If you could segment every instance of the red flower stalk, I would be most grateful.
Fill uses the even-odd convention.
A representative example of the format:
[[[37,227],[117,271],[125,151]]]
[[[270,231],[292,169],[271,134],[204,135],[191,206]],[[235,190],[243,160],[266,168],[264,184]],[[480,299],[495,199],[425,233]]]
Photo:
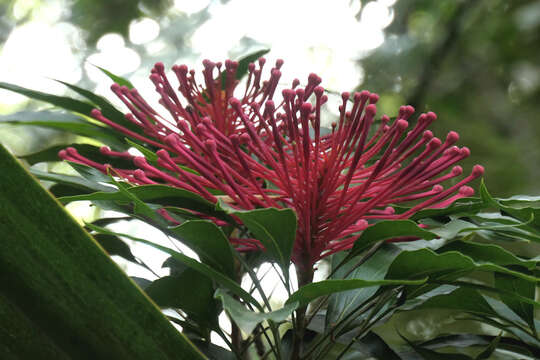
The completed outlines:
[[[421,114],[410,131],[406,132],[408,120],[415,110],[410,106],[401,106],[398,117],[392,122],[384,115],[377,126],[375,119],[377,95],[364,91],[353,94],[343,93],[339,121],[332,124],[332,133],[321,135],[321,107],[328,100],[316,74],[310,74],[306,88],[297,88],[298,82],[293,82],[293,89],[283,90],[281,101],[277,104],[271,99],[279,78],[281,62],[277,63],[268,82],[261,86],[250,85],[241,99],[231,97],[234,86],[222,92],[217,81],[207,73],[213,64],[206,61],[205,90],[198,89],[192,77],[187,81],[185,67],[173,67],[180,81],[180,91],[193,109],[183,107],[163,75],[162,66],[156,66],[151,77],[161,95],[161,102],[169,110],[175,121],[173,130],[156,129],[161,123],[142,99],[134,94],[126,103],[139,120],[138,124],[157,141],[147,142],[154,145],[160,144],[157,165],[149,164],[144,157],[132,157],[138,170],[116,170],[117,174],[137,184],[165,183],[195,192],[212,202],[224,199],[234,208],[249,210],[262,207],[293,208],[298,218],[297,238],[294,245],[293,262],[304,269],[325,256],[351,247],[361,232],[377,219],[405,219],[422,209],[448,206],[457,199],[471,195],[475,192],[466,184],[483,174],[483,167],[476,164],[471,174],[445,189],[440,183],[462,175],[462,167],[453,165],[470,155],[469,149],[454,146],[460,136],[451,131],[444,142],[435,137],[427,128],[437,117],[434,113]],[[59,155],[66,159],[84,163],[106,172],[107,167],[84,158],[68,148]],[[259,249],[261,245],[254,239],[234,239],[233,243],[241,250]],[[403,213],[395,213],[392,204],[411,203],[416,204]],[[114,86],[113,90],[124,100],[134,92]],[[112,156],[132,156],[103,148],[103,152]],[[106,123],[112,123],[95,110],[94,117]],[[259,82],[257,75],[251,65],[249,78]],[[207,92],[209,101],[198,103]],[[185,165],[197,172],[190,172],[178,165]],[[215,196],[216,190],[224,195]]]

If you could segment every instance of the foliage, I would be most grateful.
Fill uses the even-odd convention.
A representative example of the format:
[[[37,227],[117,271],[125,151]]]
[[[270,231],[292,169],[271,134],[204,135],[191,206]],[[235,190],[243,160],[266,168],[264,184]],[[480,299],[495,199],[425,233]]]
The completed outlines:
[[[50,191],[64,204],[87,199],[102,209],[116,211],[114,216],[105,216],[85,226],[106,251],[138,265],[148,267],[131,253],[129,240],[157,248],[170,256],[163,266],[170,269],[170,275],[155,280],[136,279],[149,297],[162,308],[176,310],[169,320],[182,326],[184,334],[209,358],[241,358],[256,357],[318,359],[371,357],[381,359],[485,359],[495,355],[510,358],[536,358],[539,354],[538,323],[535,316],[539,256],[533,252],[540,241],[540,197],[516,196],[504,199],[492,198],[482,182],[479,197],[459,199],[447,208],[419,210],[411,220],[379,222],[362,233],[350,251],[332,254],[326,279],[297,286],[289,275],[290,257],[296,229],[296,216],[292,210],[260,209],[245,211],[232,210],[224,204],[213,204],[194,193],[164,185],[131,185],[80,164],[70,163],[79,176],[31,170],[37,178],[55,182]],[[2,119],[11,123],[60,129],[107,143],[112,140],[121,148],[135,147],[152,159],[155,149],[137,140],[127,141],[102,129],[86,115],[95,106],[118,118],[121,113],[104,99],[68,83],[85,101],[35,92],[8,84],[1,84],[5,88],[52,104],[69,112],[18,113]],[[14,255],[41,244],[49,244],[56,236],[46,233],[58,220],[49,218],[39,222],[28,222],[30,227],[23,233],[25,242],[3,240],[4,252],[13,265],[1,274],[17,277],[30,270],[28,279],[39,275],[28,264],[40,257],[44,262],[49,255],[43,250],[30,254],[26,262]],[[473,333],[435,333],[428,339],[409,339],[402,322],[396,329],[384,328],[402,318],[423,319],[443,312],[453,324],[474,322],[485,325]],[[143,237],[115,232],[110,225],[126,219],[136,219],[150,224],[170,237],[173,243],[186,245],[197,255],[197,259]],[[283,306],[276,306],[269,291],[261,286],[263,275],[257,270],[267,262],[272,264],[288,296]],[[241,254],[231,246],[228,237],[255,237],[267,250],[258,254]],[[46,216],[56,205],[35,196],[38,207],[32,208],[28,200],[8,209],[9,202],[2,201],[2,218],[29,207]],[[147,308],[152,306],[132,289],[125,290],[126,279],[118,279],[114,287],[126,311],[132,309],[133,298]],[[30,163],[57,161],[57,147],[21,157]],[[26,179],[22,174],[20,184],[4,172],[2,196],[13,196]],[[94,145],[75,144],[86,157],[97,160],[101,155]],[[233,323],[230,335],[220,324],[217,317],[223,310]],[[210,342],[211,332],[217,333],[230,349],[222,348]],[[12,280],[2,295],[10,299],[17,294],[12,288],[22,284]],[[142,333],[140,347],[158,336],[150,331],[147,339]],[[179,226],[158,214],[165,208]],[[26,308],[16,314],[33,319],[35,315]],[[93,267],[100,261],[98,254],[84,266]],[[68,319],[68,309],[58,309],[60,319]],[[22,218],[0,224],[15,228]],[[122,325],[122,321],[112,317],[107,326]],[[48,333],[35,330],[32,336],[38,340]],[[251,288],[242,287],[242,279],[251,279]],[[88,292],[89,279],[79,281]],[[49,266],[42,264],[42,274],[49,274]],[[0,303],[5,307],[19,304],[10,301]],[[69,256],[64,254],[54,258],[67,260]],[[106,276],[117,276],[114,268]],[[65,264],[72,269],[78,268],[74,263]],[[124,330],[123,335],[134,335]]]
[[[383,45],[361,61],[367,77],[361,87],[381,93],[384,111],[391,111],[396,103],[408,103],[423,111],[435,109],[443,116],[434,128],[457,129],[463,140],[482,161],[491,174],[488,183],[496,193],[508,195],[524,189],[537,189],[539,136],[540,130],[538,119],[538,98],[540,90],[538,79],[540,53],[536,45],[540,40],[539,21],[540,7],[537,0],[506,1],[502,0],[440,1],[418,0],[399,0],[393,8],[394,19],[385,31],[387,38]]]

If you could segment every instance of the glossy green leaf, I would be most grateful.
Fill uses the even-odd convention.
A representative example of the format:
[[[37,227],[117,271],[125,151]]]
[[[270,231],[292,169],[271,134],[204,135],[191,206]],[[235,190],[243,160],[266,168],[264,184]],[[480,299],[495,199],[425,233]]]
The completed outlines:
[[[438,249],[439,252],[456,251],[471,258],[476,262],[481,263],[493,263],[499,265],[506,266],[515,265],[523,267],[530,270],[535,268],[537,262],[533,260],[524,260],[516,256],[510,252],[497,245],[477,243],[469,241],[454,241]]]
[[[45,93],[24,88],[16,85],[3,82],[0,82],[0,88],[18,93],[26,96],[33,99],[43,101],[64,109],[78,113],[86,115],[90,115],[90,113],[94,107],[92,104],[78,100],[63,96],[59,96]]]
[[[236,215],[256,238],[261,241],[271,259],[279,263],[287,272],[289,265],[293,247],[296,236],[296,215],[292,209],[283,209],[267,208],[265,209],[259,209],[248,211],[234,211],[233,214]]]
[[[216,292],[215,297],[221,300],[224,308],[241,330],[242,330],[247,334],[251,334],[252,332],[259,323],[269,320],[276,322],[281,322],[286,320],[298,306],[298,303],[288,303],[283,308],[269,312],[256,312],[249,310],[242,304],[226,293],[218,289]]]
[[[380,221],[364,230],[360,237],[356,240],[354,245],[349,254],[348,259],[358,255],[377,242],[383,240],[387,240],[395,238],[412,236],[428,240],[434,239],[438,237],[436,234],[421,228],[414,222],[409,220],[393,220],[391,221]]]
[[[456,273],[462,275],[468,272],[477,271],[497,272],[508,274],[528,281],[535,282],[539,280],[535,277],[518,271],[511,270],[505,267],[489,262],[476,262],[470,257],[462,254],[456,251],[449,251],[439,254],[432,250],[423,248],[418,250],[402,252],[395,260],[392,264],[388,272],[388,278],[415,278],[427,276],[434,277]]]
[[[166,276],[156,280],[146,287],[145,291],[156,304],[163,308],[171,308],[180,309],[185,312],[193,319],[203,326],[214,329],[219,328],[218,321],[218,317],[220,310],[219,303],[213,298],[214,290],[211,279],[190,268],[186,268],[185,270],[172,276]]]
[[[177,236],[182,242],[196,252],[202,262],[227,275],[231,278],[235,278],[234,262],[233,251],[227,238],[221,229],[212,222],[205,220],[192,220],[170,229],[170,233]]]
[[[0,336],[0,358],[26,358],[38,351],[43,351],[42,355],[35,358],[60,359],[64,358],[91,359],[108,358],[123,359],[203,359],[202,355],[184,336],[177,332],[155,306],[123,273],[84,230],[66,213],[50,195],[46,193],[4,149],[0,147],[0,223],[2,238],[0,246],[0,321],[3,325],[1,332],[10,336]]]
[[[427,218],[431,218],[442,217],[466,215],[470,214],[474,214],[483,209],[487,208],[488,204],[479,198],[462,198],[464,199],[459,199],[447,207],[438,209],[424,209],[417,212],[410,217],[410,219],[415,221]],[[399,206],[397,209],[399,213]]]
[[[380,280],[372,281],[357,279],[349,279],[339,280],[333,279],[307,284],[299,289],[290,296],[286,303],[290,303],[299,302],[299,306],[306,306],[312,301],[321,296],[328,295],[333,293],[366,287],[377,286],[410,285],[420,285],[426,282],[427,278],[415,280]]]

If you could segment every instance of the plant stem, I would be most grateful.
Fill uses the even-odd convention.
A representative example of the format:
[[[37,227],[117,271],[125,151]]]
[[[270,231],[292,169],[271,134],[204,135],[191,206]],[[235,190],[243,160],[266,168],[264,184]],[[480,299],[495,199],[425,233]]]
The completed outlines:
[[[292,360],[300,359],[303,349],[303,342],[306,325],[306,319],[307,305],[296,310],[296,315],[294,323],[293,344],[293,349],[291,357]],[[313,279],[314,272],[309,260],[304,262],[304,264],[297,264],[297,269],[298,289],[305,285],[311,283]]]

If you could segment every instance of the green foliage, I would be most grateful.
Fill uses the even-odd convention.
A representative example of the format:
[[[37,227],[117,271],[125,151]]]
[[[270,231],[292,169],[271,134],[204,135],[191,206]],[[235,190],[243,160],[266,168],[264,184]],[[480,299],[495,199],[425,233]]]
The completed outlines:
[[[170,256],[162,266],[170,269],[170,275],[153,280],[134,278],[152,300],[164,309],[173,309],[178,316],[169,316],[203,353],[215,358],[240,358],[251,355],[285,358],[300,348],[304,359],[370,356],[381,359],[413,359],[420,358],[482,359],[509,353],[515,358],[538,355],[540,347],[536,317],[539,251],[532,247],[540,242],[540,197],[522,196],[500,199],[492,197],[482,182],[479,197],[459,200],[447,208],[421,210],[408,220],[376,222],[359,234],[352,249],[332,256],[328,272],[322,280],[296,287],[289,275],[292,254],[297,233],[297,219],[294,210],[267,208],[242,211],[233,209],[221,200],[216,205],[189,191],[159,184],[141,186],[119,181],[113,173],[105,174],[87,166],[69,163],[80,176],[31,170],[40,179],[54,182],[51,191],[63,205],[85,199],[101,209],[122,212],[127,217],[106,217],[87,224],[87,228],[107,252],[152,271],[150,267],[134,256],[126,239],[158,249]],[[10,190],[21,186],[36,190],[26,179],[6,175],[1,194],[8,200],[0,202],[3,226],[10,231],[0,256],[6,280],[0,298],[0,313],[17,321],[10,331],[17,334],[28,328],[36,345],[28,353],[56,354],[60,358],[77,353],[117,335],[114,331],[101,338],[96,318],[90,327],[81,330],[82,315],[66,307],[81,296],[97,300],[82,304],[91,315],[110,311],[111,329],[125,336],[130,325],[132,345],[140,357],[154,349],[165,358],[175,347],[202,356],[182,336],[173,331],[147,299],[112,266],[98,247],[65,241],[88,235],[71,233],[57,239],[48,232],[64,230],[65,223],[74,225],[49,198],[40,200],[27,213],[16,201],[21,197],[28,205],[31,195]],[[147,145],[104,132],[88,116],[95,106],[117,123],[125,122],[122,114],[105,99],[74,85],[64,84],[83,97],[84,101],[37,92],[8,84],[0,84],[4,88],[67,110],[70,114],[49,111],[15,114],[2,120],[10,123],[54,128],[114,144],[120,149],[137,148],[151,164],[158,161],[155,149]],[[431,339],[415,339],[403,333],[401,328],[382,330],[386,324],[405,316],[427,317],[438,312],[447,312],[452,323],[472,322],[490,326],[488,330],[482,329],[467,342],[444,333],[433,333]],[[139,219],[160,230],[171,239],[173,247],[179,242],[196,252],[197,259],[141,236],[114,231],[107,226],[126,219]],[[269,263],[287,296],[284,306],[276,308],[270,291],[262,285],[264,263]],[[55,328],[57,336],[75,328],[88,344],[78,348],[55,339],[51,343],[34,323]],[[29,164],[55,161],[61,145],[23,156]],[[255,254],[243,254],[230,245],[238,239],[260,242],[263,248]],[[82,154],[101,163],[108,162],[94,145],[69,143]],[[43,315],[31,311],[26,291],[45,297],[47,310]],[[217,319],[221,311],[225,311],[233,323],[231,335],[225,333]],[[67,288],[59,279],[72,279],[83,262],[84,276]],[[215,330],[231,351],[211,343],[210,332]],[[125,358],[129,347],[117,343],[111,347]],[[128,160],[112,159],[122,169],[134,169]],[[49,324],[51,314],[62,314],[61,321]],[[99,282],[118,282],[113,291]],[[133,318],[138,305],[145,311],[142,316]],[[526,246],[526,251],[514,251],[515,245]],[[395,207],[398,214],[407,211],[407,207]],[[249,57],[254,60],[264,52],[258,52]],[[51,283],[41,282],[41,272]],[[115,82],[125,81],[108,73]],[[16,343],[17,351],[23,351],[22,343]],[[252,280],[248,290],[244,280]]]
[[[3,334],[0,338],[0,357],[7,359],[37,357],[44,359],[66,359],[70,358],[87,359],[99,358],[164,359],[203,359],[202,355],[180,334],[176,332],[155,307],[126,277],[105,254],[95,241],[78,226],[50,195],[43,190],[4,149],[0,146],[0,166],[3,170],[0,174],[0,231],[2,235],[0,258],[1,275],[0,300],[0,314]]]

